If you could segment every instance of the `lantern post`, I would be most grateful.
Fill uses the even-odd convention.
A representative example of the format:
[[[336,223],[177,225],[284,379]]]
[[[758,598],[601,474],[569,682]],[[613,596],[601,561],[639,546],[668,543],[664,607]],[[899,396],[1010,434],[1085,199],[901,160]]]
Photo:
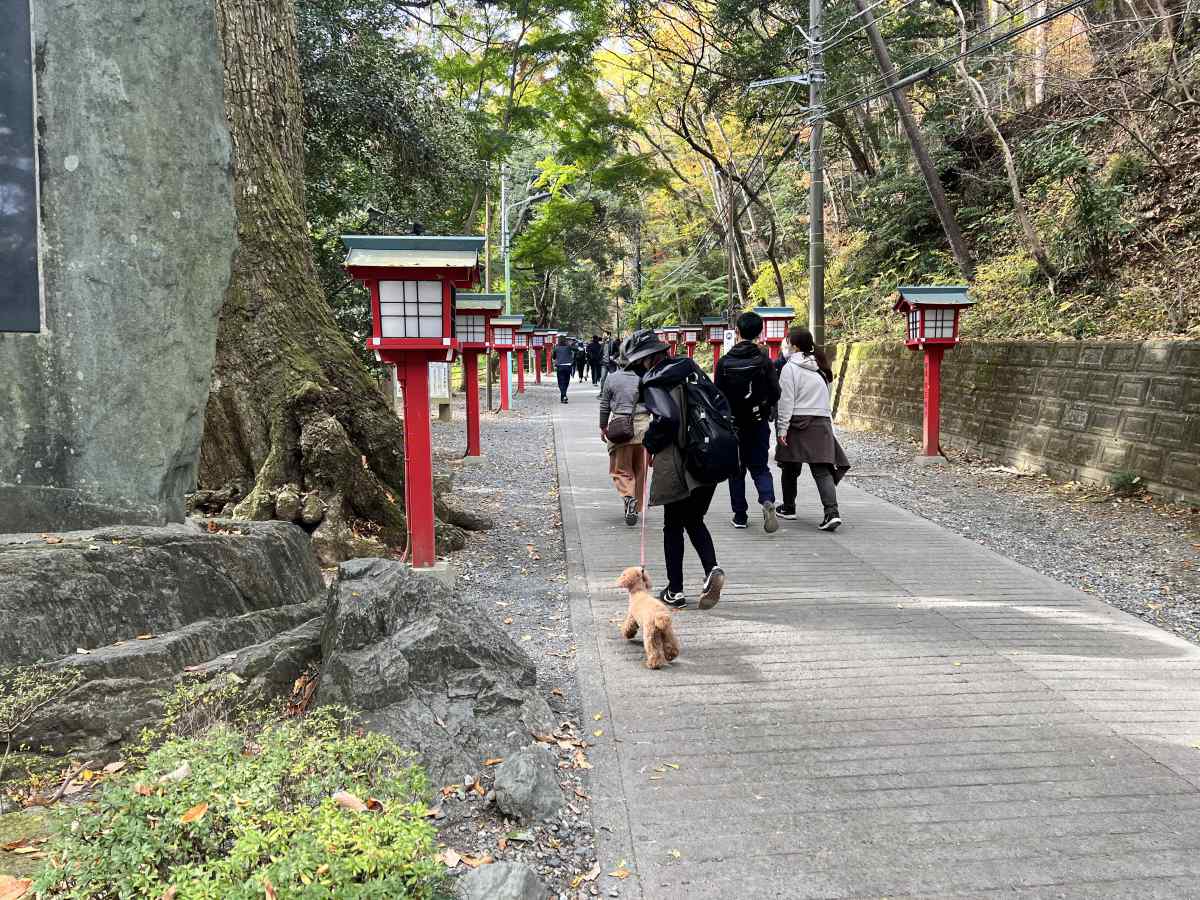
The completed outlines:
[[[455,334],[460,346],[466,390],[467,457],[477,457],[481,456],[478,362],[480,356],[486,354],[491,341],[491,321],[502,312],[505,301],[504,295],[497,293],[457,293],[455,299]]]
[[[729,324],[724,317],[714,316],[702,317],[702,325],[705,339],[712,348],[714,373],[721,354],[721,350],[724,340],[724,333]]]
[[[680,326],[666,326],[664,329],[664,339],[668,346],[670,355],[673,356],[677,355],[680,336]]]
[[[965,285],[924,287],[900,286],[893,310],[906,316],[905,343],[911,350],[924,352],[924,407],[922,431],[922,451],[917,461],[927,462],[940,459],[940,396],[941,364],[945,351],[959,344],[960,312],[974,304]]]
[[[773,361],[779,358],[783,342],[786,338],[788,329],[795,316],[795,311],[789,307],[758,307],[752,310],[764,320],[763,337],[768,346],[770,357]]]
[[[527,355],[529,351],[533,330],[532,326],[523,326],[515,332],[515,346],[517,357],[517,393],[521,395],[525,394],[525,380]]]
[[[523,315],[506,315],[495,317],[492,321],[492,345],[500,354],[500,363],[501,394],[500,411],[509,411],[511,407],[511,385],[510,381],[511,355],[516,345],[516,333],[523,323]]]
[[[701,325],[696,324],[694,325],[681,325],[679,331],[680,339],[686,346],[686,350],[688,358],[694,358],[694,353],[695,347],[699,340],[703,329]]]
[[[540,385],[542,378],[542,363],[543,349],[545,345],[546,334],[544,330],[535,330],[531,331],[530,342],[532,367],[534,371],[536,383]]]
[[[367,285],[371,300],[372,329],[367,345],[380,361],[395,366],[404,399],[405,461],[405,507],[413,568],[431,568],[436,565],[435,526],[432,474],[432,441],[429,402],[429,362],[452,360],[459,345],[454,332],[454,296],[457,290],[475,287],[479,281],[479,256],[485,240],[482,236],[375,236],[345,235],[342,239],[348,251],[344,265],[351,276]]]

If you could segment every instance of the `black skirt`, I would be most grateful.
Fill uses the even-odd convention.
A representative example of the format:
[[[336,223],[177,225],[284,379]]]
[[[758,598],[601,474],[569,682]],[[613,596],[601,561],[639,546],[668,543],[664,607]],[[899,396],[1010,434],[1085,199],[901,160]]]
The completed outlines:
[[[834,482],[838,482],[851,467],[842,447],[834,434],[830,418],[823,416],[812,416],[798,415],[791,418],[787,434],[788,440],[787,445],[777,442],[775,456],[776,464],[825,464],[834,466]]]

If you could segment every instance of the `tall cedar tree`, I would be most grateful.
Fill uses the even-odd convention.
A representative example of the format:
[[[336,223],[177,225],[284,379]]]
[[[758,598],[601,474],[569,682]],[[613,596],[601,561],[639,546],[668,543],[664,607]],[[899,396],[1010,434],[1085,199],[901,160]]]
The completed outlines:
[[[215,0],[224,57],[226,110],[232,138],[239,245],[221,315],[213,382],[207,407],[200,470],[200,486],[216,490],[237,483],[245,493],[236,514],[260,520],[276,517],[276,493],[289,483],[302,492],[316,491],[327,510],[313,536],[315,548],[325,563],[382,551],[375,538],[394,548],[404,545],[407,535],[403,506],[404,428],[332,317],[314,267],[304,211],[303,115],[293,0]],[[441,552],[463,546],[463,534],[456,526],[439,522],[438,545]],[[443,519],[453,515],[443,502],[438,509]]]

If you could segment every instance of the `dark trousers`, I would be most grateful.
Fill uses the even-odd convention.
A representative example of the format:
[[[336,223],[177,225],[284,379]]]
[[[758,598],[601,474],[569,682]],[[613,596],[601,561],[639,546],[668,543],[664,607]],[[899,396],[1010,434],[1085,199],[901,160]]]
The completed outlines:
[[[579,380],[582,381],[584,378],[586,366],[586,360],[581,359],[576,364],[576,372]]]
[[[573,368],[573,364],[565,364],[556,366],[556,371],[561,397],[565,398],[570,384]]]
[[[598,361],[593,362],[589,361],[592,383],[595,384],[599,384],[601,379],[602,369],[602,363]]]
[[[738,426],[738,435],[741,466],[739,473],[728,480],[732,508],[736,518],[743,520],[747,517],[748,506],[745,490],[745,477],[748,471],[755,486],[759,503],[775,502],[773,478],[769,465],[769,454],[772,435],[771,423],[765,421]]]
[[[832,464],[810,463],[809,467],[819,494],[826,516],[839,514],[836,492],[836,484],[834,476],[834,468]],[[781,463],[781,483],[784,508],[790,511],[794,510],[798,491],[797,482],[803,466],[801,463]]]
[[[670,592],[677,593],[683,592],[683,578],[684,538],[685,533],[699,557],[706,577],[717,562],[715,548],[710,534],[704,522],[704,518],[708,510],[716,489],[716,485],[698,486],[686,499],[664,505],[664,554]]]

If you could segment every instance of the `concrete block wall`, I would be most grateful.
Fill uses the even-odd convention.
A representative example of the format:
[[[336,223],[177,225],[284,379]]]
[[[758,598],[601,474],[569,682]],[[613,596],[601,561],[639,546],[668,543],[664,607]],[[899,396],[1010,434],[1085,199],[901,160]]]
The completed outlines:
[[[1134,472],[1156,494],[1181,502],[1200,503],[1200,342],[1192,341],[965,343],[946,354],[943,365],[941,442],[945,451],[970,450],[1004,463],[1032,468],[1058,479],[1103,483],[1116,473]],[[842,377],[834,384],[839,423],[919,438],[922,413],[922,355],[894,343],[852,343],[837,346],[834,368]]]

